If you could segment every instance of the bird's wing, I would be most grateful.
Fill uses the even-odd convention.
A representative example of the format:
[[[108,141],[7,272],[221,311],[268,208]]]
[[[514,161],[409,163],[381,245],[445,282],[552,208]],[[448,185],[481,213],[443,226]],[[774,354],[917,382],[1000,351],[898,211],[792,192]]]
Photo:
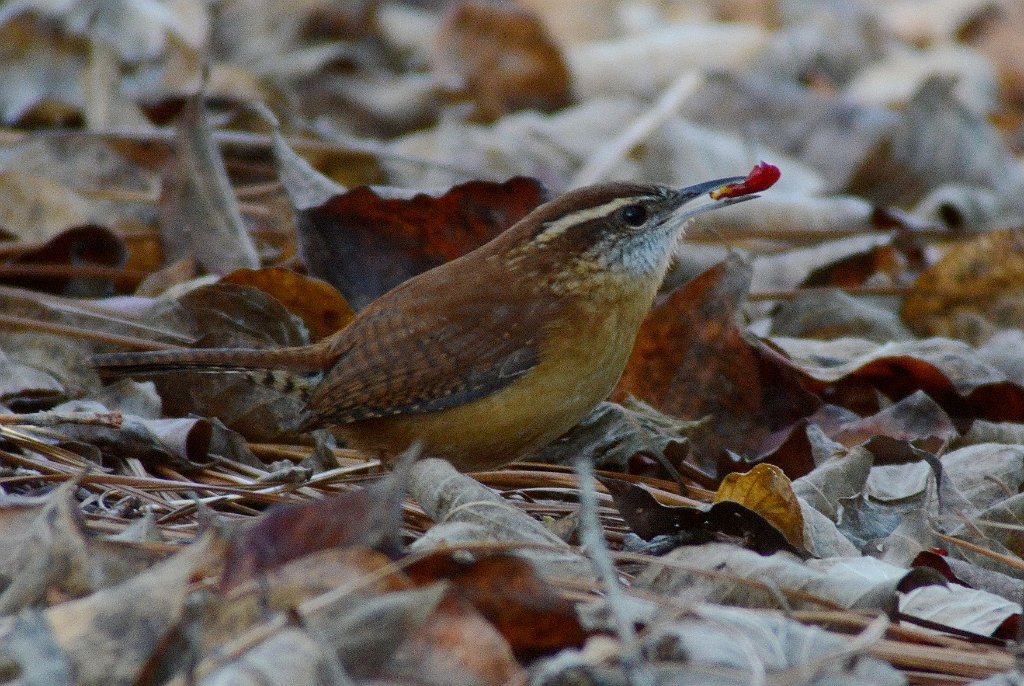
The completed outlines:
[[[529,303],[510,304],[508,298],[492,303],[471,295],[463,298],[430,297],[421,304],[400,300],[400,306],[389,308],[387,300],[375,304],[340,335],[336,349],[339,357],[308,400],[303,427],[344,424],[363,420],[404,414],[432,412],[460,405],[500,390],[538,364],[538,332],[530,330],[540,320]],[[428,302],[434,311],[426,311]]]

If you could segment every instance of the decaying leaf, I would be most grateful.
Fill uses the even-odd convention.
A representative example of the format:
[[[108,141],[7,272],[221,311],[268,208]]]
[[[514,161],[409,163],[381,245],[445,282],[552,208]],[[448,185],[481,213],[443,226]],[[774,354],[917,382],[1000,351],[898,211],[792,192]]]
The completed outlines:
[[[736,502],[757,513],[782,533],[791,544],[798,547],[804,545],[804,522],[796,495],[787,477],[779,468],[769,464],[759,464],[746,474],[730,473],[722,480],[715,497],[715,503],[726,501]]]
[[[874,685],[896,686],[904,683],[904,676],[881,661],[862,656],[849,661],[845,659],[851,649],[849,638],[844,639],[776,615],[748,612],[734,608],[698,607],[682,620],[660,627],[644,639],[649,651],[663,659],[677,661],[672,667],[679,673],[683,662],[687,672],[694,671],[692,685],[713,678],[722,685],[737,686],[747,683],[753,677],[752,660],[769,675],[792,675],[810,686],[839,685],[847,686]],[[742,657],[733,649],[738,640],[749,648]],[[717,676],[727,670],[737,675],[733,678]]]
[[[470,561],[460,560],[456,555],[438,553],[417,561],[406,570],[417,584],[447,579],[450,583],[450,593],[474,606],[505,638],[518,659],[525,662],[562,649],[582,646],[585,635],[574,608],[557,595],[525,559],[509,555],[493,555]]]
[[[820,339],[832,339],[844,337],[853,337],[882,342],[908,339],[913,336],[900,320],[898,314],[861,299],[855,298],[836,288],[818,288],[801,292],[798,297],[782,305],[772,318],[771,336],[802,337]]]
[[[798,553],[797,549],[786,540],[786,536],[762,515],[735,501],[719,502],[707,508],[662,505],[647,491],[638,485],[608,478],[601,481],[609,490],[620,513],[636,534],[645,539],[652,539],[658,536],[671,536],[677,545],[695,545],[715,540],[733,540],[760,554],[771,554],[781,550]]]
[[[521,109],[548,111],[559,109],[569,104],[571,94],[569,71],[558,48],[547,34],[543,25],[530,10],[512,5],[496,5],[464,0],[450,9],[439,28],[434,53],[435,70],[455,81],[453,90],[461,91],[473,101],[477,118],[491,121],[509,112]]]
[[[900,0],[862,3],[662,2],[521,0],[517,5],[246,0],[7,0],[0,16],[0,329],[0,677],[14,683],[215,684],[367,683],[421,686],[592,683],[859,686],[925,681],[962,683],[1012,669],[1019,625],[1024,543],[1024,333],[1017,263],[1024,216],[1022,10],[1006,0]],[[270,349],[323,340],[376,297],[417,273],[459,257],[502,232],[554,193],[601,179],[684,186],[748,170],[758,159],[774,160],[783,176],[762,198],[704,215],[689,225],[616,396],[535,457],[562,463],[590,456],[607,472],[595,522],[580,516],[578,484],[562,465],[522,464],[470,475],[432,458],[410,467],[412,498],[401,497],[379,462],[326,436],[285,433],[302,405],[235,373],[171,374],[103,387],[88,361],[93,352],[221,346]],[[601,571],[574,546],[582,532],[595,562],[606,544],[614,569]]]
[[[189,98],[178,124],[176,153],[166,175],[161,202],[162,240],[169,259],[173,261],[192,255],[210,273],[225,274],[238,269],[254,269],[260,264],[255,245],[245,227],[221,157],[214,144],[201,97]]]
[[[683,420],[663,414],[636,398],[627,398],[621,403],[602,402],[585,418],[566,434],[529,459],[535,461],[568,464],[577,455],[582,453],[592,455],[597,467],[629,472],[633,465],[633,459],[639,456],[683,459],[689,436],[703,427],[708,422]]]
[[[951,247],[941,259],[918,278],[904,302],[902,318],[920,335],[944,336],[977,340],[972,334],[984,323],[991,327],[1024,327],[1024,289],[1020,286],[1024,267],[1024,233],[1014,228],[985,233]]]
[[[772,339],[808,376],[828,387],[832,402],[869,414],[878,410],[877,399],[870,395],[876,390],[893,399],[899,399],[919,390],[923,391],[953,418],[974,417],[996,420],[1013,420],[1024,416],[1024,389],[1011,382],[1004,374],[981,360],[976,351],[960,341],[938,338],[886,344],[881,346],[858,339],[844,339],[823,343],[800,339]]]
[[[696,457],[703,466],[716,465],[722,449],[754,453],[771,433],[814,411],[819,401],[801,388],[796,372],[757,343],[745,338],[733,319],[750,283],[750,267],[732,257],[669,296],[648,315],[615,394],[632,394],[668,414],[693,419],[711,415],[709,436],[694,439]]]
[[[292,271],[278,268],[269,268],[258,270],[241,270],[225,275],[220,282],[256,287],[266,292],[287,308],[289,312],[300,317],[310,333],[310,341],[315,342],[343,328],[352,320],[354,313],[342,296],[334,289],[321,280],[303,276]]]
[[[214,536],[207,536],[179,553],[116,586],[94,593],[84,598],[58,604],[43,614],[54,643],[63,650],[74,671],[77,683],[134,684],[182,617],[190,579],[216,556],[219,544]],[[0,637],[0,652],[11,641],[18,640],[9,627]]]
[[[334,197],[318,207],[298,211],[297,218],[300,251],[310,273],[335,286],[355,309],[359,310],[384,293],[414,275],[455,258],[479,246],[513,224],[545,199],[545,192],[537,181],[524,178],[514,178],[503,184],[472,182],[457,186],[436,197],[421,193],[409,198],[383,196],[370,188],[360,187]]]
[[[537,544],[548,550],[539,550],[530,555],[541,574],[574,575],[590,578],[593,573],[590,562],[570,549],[570,547],[541,524],[476,481],[458,472],[447,461],[435,459],[422,459],[412,467],[409,489],[410,494],[423,508],[431,519],[439,523],[416,542],[417,550],[426,550],[433,546],[452,544],[462,541],[500,541],[512,543]]]
[[[379,484],[367,489],[356,489],[316,503],[297,505],[284,505],[272,510],[232,540],[226,556],[221,586],[225,590],[266,573],[289,561],[327,548],[361,546],[380,549],[385,552],[394,553],[398,545],[393,516],[389,516],[389,511],[398,506],[388,486]]]

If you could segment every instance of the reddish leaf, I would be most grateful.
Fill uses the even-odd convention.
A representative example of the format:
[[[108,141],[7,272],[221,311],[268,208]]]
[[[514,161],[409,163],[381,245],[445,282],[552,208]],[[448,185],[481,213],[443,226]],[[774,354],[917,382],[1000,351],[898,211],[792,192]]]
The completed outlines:
[[[356,489],[316,502],[305,504],[277,506],[233,539],[226,555],[221,587],[225,591],[287,562],[324,549],[359,545],[390,549],[394,540],[389,518],[382,513],[391,505],[387,492],[379,485],[370,488]]]
[[[819,342],[788,339],[777,342],[821,393],[827,393],[831,402],[867,416],[878,411],[878,392],[892,399],[901,399],[922,390],[953,419],[980,418],[995,421],[1024,421],[1024,388],[1012,382],[1000,371],[981,358],[975,350],[961,342],[947,339],[933,339],[888,344],[873,348],[861,341],[854,340]]]
[[[511,555],[497,554],[466,562],[451,554],[436,554],[412,564],[406,571],[416,584],[427,584],[442,579],[451,580],[454,594],[470,603],[499,630],[509,643],[518,659],[525,662],[570,647],[581,647],[587,634],[580,625],[572,604],[559,596],[536,572],[527,560]]]
[[[635,395],[663,412],[692,419],[712,415],[711,430],[706,436],[694,438],[695,451],[706,469],[715,465],[724,448],[741,453],[754,453],[771,433],[814,411],[820,402],[801,386],[798,374],[784,358],[760,343],[746,338],[735,322],[736,311],[748,290],[751,268],[732,256],[673,293],[665,302],[655,307],[643,324],[635,347],[616,391],[616,396]]]
[[[806,429],[809,422],[807,418],[801,418],[766,437],[757,452],[750,456],[740,456],[733,453],[721,453],[718,465],[718,474],[723,475],[736,471],[747,471],[758,464],[767,463],[777,466],[792,480],[808,474],[815,466],[814,460]]]
[[[95,225],[83,225],[70,228],[55,236],[43,244],[21,253],[5,264],[24,266],[35,265],[65,265],[71,267],[94,267],[117,268],[125,266],[127,258],[127,249],[123,240],[106,227]],[[110,278],[75,277],[71,278],[48,275],[41,273],[37,276],[26,274],[15,274],[13,269],[4,269],[4,265],[0,265],[3,283],[57,294],[76,295],[106,295],[116,287],[134,285],[136,279],[130,278],[114,284]]]
[[[354,315],[350,307],[336,290],[319,279],[312,278],[281,268],[265,268],[257,270],[238,270],[223,277],[220,282],[254,287],[274,297],[292,313],[300,317],[310,332],[311,341],[317,341],[347,326],[351,321]]]
[[[922,567],[927,567],[937,572],[941,575],[949,582],[970,586],[959,579],[950,567],[945,556],[939,554],[935,552],[926,550],[919,553],[910,564],[911,568]]]
[[[482,245],[515,223],[546,199],[546,193],[537,180],[517,177],[503,183],[475,181],[453,187],[438,198],[421,193],[409,199],[383,198],[370,188],[360,187],[335,197],[318,207],[300,211],[297,217],[300,251],[310,273],[333,284],[357,311],[378,297],[414,275],[449,261]]]

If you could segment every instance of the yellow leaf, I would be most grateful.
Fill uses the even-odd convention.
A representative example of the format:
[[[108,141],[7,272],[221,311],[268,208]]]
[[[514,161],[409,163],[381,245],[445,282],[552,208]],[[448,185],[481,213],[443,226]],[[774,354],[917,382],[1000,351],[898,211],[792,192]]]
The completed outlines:
[[[798,547],[804,547],[804,522],[797,497],[792,489],[790,481],[779,467],[762,462],[747,473],[730,473],[723,480],[715,496],[715,502],[730,501],[738,503],[758,514],[780,531],[791,544]]]

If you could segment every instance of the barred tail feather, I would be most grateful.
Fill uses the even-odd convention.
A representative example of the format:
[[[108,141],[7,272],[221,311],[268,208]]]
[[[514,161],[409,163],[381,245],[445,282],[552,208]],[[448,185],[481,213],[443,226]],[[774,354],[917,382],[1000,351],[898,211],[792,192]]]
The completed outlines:
[[[299,348],[265,349],[233,349],[225,348],[195,349],[143,352],[125,352],[96,355],[91,358],[91,365],[104,377],[144,375],[179,372],[189,372],[243,375],[254,383],[287,395],[295,395],[305,400],[323,377],[324,362],[312,347]]]

